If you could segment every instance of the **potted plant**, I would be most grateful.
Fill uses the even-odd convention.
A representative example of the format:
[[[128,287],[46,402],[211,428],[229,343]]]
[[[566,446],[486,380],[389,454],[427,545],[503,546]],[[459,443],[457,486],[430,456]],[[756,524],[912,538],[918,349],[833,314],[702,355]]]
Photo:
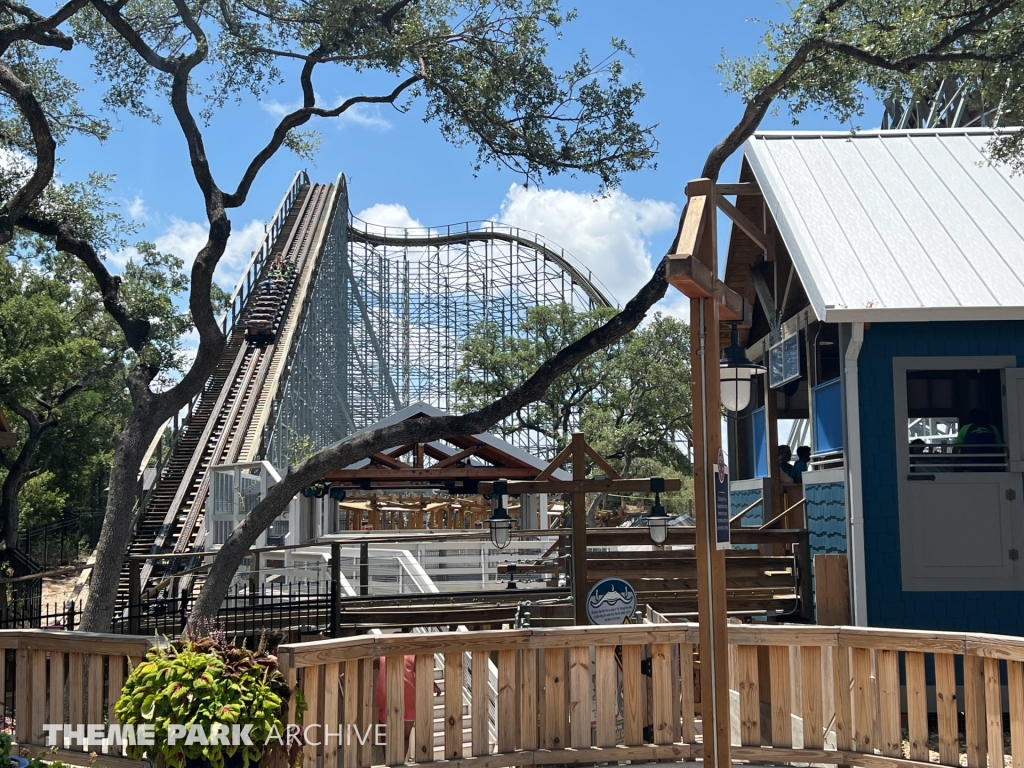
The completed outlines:
[[[201,636],[195,634],[151,649],[145,660],[131,671],[115,709],[119,724],[137,726],[145,724],[153,726],[153,746],[125,745],[125,754],[132,759],[163,757],[167,768],[250,768],[277,752],[286,754],[289,766],[301,757],[301,747],[294,743],[288,748],[285,724],[291,692],[274,656],[266,652],[264,635],[255,651],[229,643],[223,632],[213,631]],[[223,743],[206,743],[217,728],[248,733],[249,746],[233,733]],[[295,691],[300,717],[305,706],[300,691]],[[201,732],[206,738],[196,738]]]

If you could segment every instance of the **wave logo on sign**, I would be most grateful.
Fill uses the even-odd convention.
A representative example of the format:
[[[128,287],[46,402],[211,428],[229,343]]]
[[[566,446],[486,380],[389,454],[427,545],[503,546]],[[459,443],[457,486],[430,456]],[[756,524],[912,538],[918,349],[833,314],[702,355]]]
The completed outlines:
[[[590,621],[594,624],[621,624],[635,612],[637,604],[636,592],[629,583],[619,577],[610,577],[600,581],[592,587],[587,597],[587,614]]]

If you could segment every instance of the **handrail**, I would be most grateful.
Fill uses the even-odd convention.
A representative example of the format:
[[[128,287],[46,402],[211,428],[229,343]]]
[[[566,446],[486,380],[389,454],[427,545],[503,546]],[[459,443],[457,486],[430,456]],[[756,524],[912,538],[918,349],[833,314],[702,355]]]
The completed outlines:
[[[759,498],[749,505],[730,519],[730,527],[734,527],[738,526],[745,515],[759,505],[763,504],[763,498]]]

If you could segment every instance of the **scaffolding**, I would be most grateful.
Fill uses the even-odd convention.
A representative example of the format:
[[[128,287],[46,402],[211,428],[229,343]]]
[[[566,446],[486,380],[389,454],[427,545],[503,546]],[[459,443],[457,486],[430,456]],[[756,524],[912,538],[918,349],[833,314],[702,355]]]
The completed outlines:
[[[264,439],[264,455],[279,469],[411,404],[422,401],[449,412],[457,412],[450,390],[461,360],[463,342],[487,322],[508,336],[521,335],[520,327],[531,307],[569,304],[581,311],[614,305],[611,296],[590,271],[562,249],[533,232],[486,221],[417,229],[385,227],[362,221],[349,212],[346,185],[341,178],[338,202],[300,333]],[[519,434],[510,441],[542,457],[552,457],[553,446],[537,434]]]

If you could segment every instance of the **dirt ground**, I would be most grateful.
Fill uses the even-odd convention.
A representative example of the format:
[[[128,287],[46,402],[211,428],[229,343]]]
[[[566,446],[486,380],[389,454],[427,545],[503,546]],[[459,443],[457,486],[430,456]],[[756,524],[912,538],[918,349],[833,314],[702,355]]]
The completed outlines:
[[[70,599],[72,592],[80,575],[76,573],[60,577],[52,577],[43,580],[42,601],[45,613],[48,606],[52,610],[55,605],[59,610],[63,608],[66,601]]]

